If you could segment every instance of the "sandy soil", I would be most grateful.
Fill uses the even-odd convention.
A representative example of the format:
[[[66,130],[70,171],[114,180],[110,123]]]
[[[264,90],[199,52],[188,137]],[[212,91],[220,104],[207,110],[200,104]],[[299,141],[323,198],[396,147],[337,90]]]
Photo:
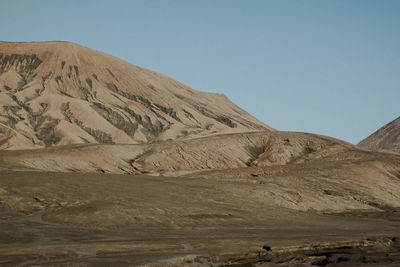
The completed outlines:
[[[312,211],[302,212],[255,201],[252,194],[240,194],[232,188],[248,187],[237,181],[210,179],[197,177],[187,178],[119,175],[111,174],[87,174],[28,172],[1,172],[0,179],[2,193],[0,230],[0,262],[2,266],[13,266],[17,264],[97,266],[169,265],[212,266],[222,264],[239,264],[276,266],[308,266],[319,261],[336,265],[338,260],[350,267],[362,261],[372,263],[399,263],[397,236],[400,236],[400,218],[396,210],[379,212],[365,212],[356,211],[332,214]]]

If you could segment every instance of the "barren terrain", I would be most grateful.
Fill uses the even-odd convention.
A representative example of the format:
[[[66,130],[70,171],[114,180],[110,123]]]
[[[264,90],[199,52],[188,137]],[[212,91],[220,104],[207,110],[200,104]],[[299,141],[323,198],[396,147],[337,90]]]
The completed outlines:
[[[205,136],[224,132],[229,133],[259,130],[273,130],[269,127],[229,101],[224,95],[200,92],[163,75],[134,65],[106,54],[68,42],[40,42],[24,43],[0,42],[0,149],[27,149],[63,145],[91,143],[124,144],[133,144]]]
[[[367,149],[374,150],[379,151],[377,150],[390,151],[400,153],[400,117],[385,125],[369,136],[360,142],[359,145],[360,146]]]
[[[285,208],[261,200],[252,192],[268,185],[260,185],[257,178],[250,178],[246,181],[235,179],[222,179],[159,177],[137,175],[52,173],[30,172],[3,172],[0,181],[3,202],[1,207],[0,262],[2,266],[26,265],[33,264],[56,266],[125,266],[146,264],[150,266],[181,265],[196,266],[218,266],[222,264],[249,264],[246,266],[308,266],[313,263],[324,262],[337,266],[338,261],[349,267],[363,262],[371,264],[379,262],[385,264],[398,263],[399,249],[399,217],[396,210],[379,211],[375,210],[330,214],[310,210],[305,212]]]
[[[0,42],[0,266],[366,266],[400,266],[400,157],[393,142],[396,121],[383,128],[388,130],[361,143],[364,148],[336,139],[315,134],[277,131],[259,121],[232,103],[223,95],[200,92],[158,73],[135,66],[114,57],[74,44],[64,42],[20,43]],[[392,152],[373,151],[385,149]]]
[[[137,265],[158,266],[311,266],[351,266],[362,264],[369,266],[396,266],[400,261],[400,247],[398,241],[400,234],[400,154],[365,151],[339,140],[308,134],[275,132],[226,135],[148,145],[89,145],[74,147],[63,147],[24,151],[1,151],[0,193],[1,205],[1,240],[0,257],[2,265],[31,264],[90,266],[133,266]],[[124,174],[107,174],[119,162],[127,163]],[[96,154],[103,161],[95,168],[86,168],[96,162]],[[120,160],[133,154],[138,161],[128,161]],[[70,160],[69,152],[78,156],[76,161]],[[59,172],[43,172],[47,168]],[[243,140],[247,140],[254,146],[250,147]]]

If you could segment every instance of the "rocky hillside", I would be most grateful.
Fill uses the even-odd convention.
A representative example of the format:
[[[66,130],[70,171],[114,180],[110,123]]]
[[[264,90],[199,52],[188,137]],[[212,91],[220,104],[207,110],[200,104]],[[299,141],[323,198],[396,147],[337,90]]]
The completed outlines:
[[[34,170],[60,172],[84,172],[140,174],[159,174],[172,176],[207,170],[223,170],[235,168],[281,166],[294,162],[301,162],[324,158],[337,153],[354,149],[355,147],[342,141],[327,137],[310,134],[273,131],[269,132],[260,132],[216,135],[202,138],[150,144],[126,145],[110,145],[106,144],[92,145],[87,144],[30,150],[28,154],[26,150],[0,151],[0,170]]]
[[[218,133],[229,133],[268,130],[273,130],[232,103],[224,95],[200,92],[161,74],[135,66],[124,61],[103,53],[71,43],[63,42],[18,43],[0,42],[0,149],[28,149],[53,146],[84,143],[129,144],[147,143],[212,135]]]
[[[0,196],[5,206],[18,212],[37,211],[38,203],[46,213],[45,218],[53,222],[90,226],[103,223],[107,226],[136,223],[153,224],[161,223],[169,226],[184,225],[186,213],[201,210],[202,214],[232,214],[232,210],[216,211],[222,202],[230,208],[235,207],[248,211],[252,210],[258,217],[263,216],[262,223],[270,217],[271,207],[305,211],[338,212],[360,210],[369,211],[392,211],[400,206],[400,154],[366,151],[343,141],[318,135],[275,131],[264,132],[217,135],[194,139],[148,144],[128,145],[86,144],[28,150],[0,150],[0,172],[3,176],[16,171],[12,185],[20,184],[29,191],[21,195],[19,190],[0,191]],[[207,222],[212,224],[230,219],[224,215],[215,217],[206,215],[207,220],[199,222],[199,216],[187,223],[193,226]],[[45,175],[52,178],[51,182],[38,182],[37,178],[31,180],[28,186],[20,180],[22,171],[31,171],[26,177],[41,177]],[[96,185],[84,185],[88,180],[80,178],[78,184],[73,185],[72,178],[93,176]],[[132,182],[141,179],[148,181],[154,179],[149,188],[142,182]],[[67,184],[58,185],[61,171]],[[76,196],[82,193],[84,187],[89,195]],[[188,188],[178,188],[173,186],[187,184]],[[104,177],[113,177],[111,182],[105,182]],[[55,190],[55,186],[62,189],[62,194]],[[150,206],[164,209],[162,213]],[[115,197],[110,195],[111,190],[115,190]],[[105,201],[104,195],[103,191],[110,198]],[[123,176],[114,174],[132,174]],[[243,221],[234,221],[243,225]],[[133,195],[139,199],[132,200]],[[118,183],[119,176],[123,181]],[[93,196],[99,199],[94,202]],[[7,183],[0,187],[6,188]],[[54,207],[53,212],[48,206]],[[125,199],[120,198],[125,193]]]
[[[372,150],[386,150],[395,152],[400,153],[400,117],[387,124],[359,143],[358,145],[364,148]]]

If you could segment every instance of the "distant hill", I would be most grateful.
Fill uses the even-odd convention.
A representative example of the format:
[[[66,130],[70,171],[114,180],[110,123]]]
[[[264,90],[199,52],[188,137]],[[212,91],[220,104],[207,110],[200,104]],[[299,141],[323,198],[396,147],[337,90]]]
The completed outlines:
[[[200,92],[161,74],[135,66],[112,56],[68,42],[42,42],[22,43],[0,42],[0,149],[27,149],[63,145],[86,143],[131,144],[146,143],[212,135],[218,133],[232,133],[265,130],[273,130],[253,117],[220,94]]]
[[[364,148],[372,150],[387,150],[395,152],[400,153],[400,117],[387,124],[360,142],[358,145]]]

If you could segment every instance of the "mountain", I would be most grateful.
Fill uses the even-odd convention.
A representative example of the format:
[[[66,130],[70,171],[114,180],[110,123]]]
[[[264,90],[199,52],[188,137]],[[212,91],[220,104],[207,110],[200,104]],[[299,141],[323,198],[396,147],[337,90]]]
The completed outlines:
[[[122,144],[86,144],[37,149],[28,151],[24,150],[8,150],[0,151],[0,170],[34,170],[60,172],[79,172],[141,174],[157,174],[173,176],[208,170],[223,170],[235,168],[245,168],[259,166],[268,167],[303,161],[309,161],[354,148],[352,145],[336,139],[309,134],[272,131],[257,132],[228,134],[223,134],[187,140],[179,140],[159,143],[130,145]]]
[[[315,134],[277,131],[264,124],[233,104],[223,95],[199,92],[165,76],[130,64],[114,57],[72,43],[60,42],[30,43],[4,43],[0,44],[0,230],[0,262],[0,266],[44,265],[97,266],[271,266],[356,266],[367,263],[387,265],[399,261],[400,181],[400,154],[366,150],[343,141]],[[383,149],[395,148],[400,123],[398,119],[369,138]]]
[[[400,117],[387,124],[360,142],[358,145],[364,148],[371,150],[385,150],[400,153]]]
[[[136,66],[114,57],[79,45],[67,42],[32,42],[28,43],[0,42],[0,149],[29,149],[54,146],[89,143],[108,144],[135,144],[150,143],[168,140],[186,139],[223,133],[234,133],[265,130],[274,130],[253,117],[227,99],[224,95],[200,92],[161,74]]]
[[[213,188],[224,187],[219,190],[229,195],[225,200],[230,202],[239,197],[241,201],[300,211],[351,212],[362,210],[367,212],[390,211],[400,207],[400,154],[367,151],[345,142],[333,138],[312,134],[274,131],[223,134],[185,140],[180,140],[148,144],[85,144],[28,150],[0,150],[0,173],[15,172],[15,179],[19,180],[20,174],[24,171],[36,172],[35,176],[45,172],[52,172],[57,178],[62,173],[68,173],[72,180],[81,172],[101,180],[103,175],[130,174],[129,177],[144,176],[175,177],[177,184],[203,181]],[[60,223],[66,220],[74,224],[94,227],[92,222],[101,223],[92,216],[101,216],[104,224],[111,226],[115,223],[113,216],[105,215],[115,206],[107,204],[102,213],[99,207],[92,213],[83,208],[87,200],[82,200],[82,204],[71,203],[64,206],[57,205],[69,196],[48,196],[48,186],[38,185],[44,196],[36,193],[38,198],[54,206],[54,212],[62,212],[52,221]],[[31,208],[36,210],[35,200],[29,200],[34,192],[23,197],[18,194],[5,203],[20,213]],[[176,225],[184,222],[180,218],[185,215],[179,212],[166,218],[163,214],[157,214],[142,209],[138,214],[147,213],[149,218],[142,218],[141,223],[153,223],[153,219]],[[141,205],[141,200],[136,200],[135,204],[130,204],[122,209],[135,215],[129,218],[123,217],[127,224],[134,222],[138,215],[132,212],[132,205]],[[23,203],[31,203],[30,208],[20,203],[24,198],[29,198]],[[178,195],[183,204],[186,201],[184,195]],[[85,181],[80,179],[79,186],[83,186]],[[45,214],[52,214],[51,209],[47,209]],[[231,182],[236,185],[226,188]],[[182,210],[191,209],[183,205]],[[160,188],[167,186],[160,182]],[[154,194],[149,191],[149,196]]]

